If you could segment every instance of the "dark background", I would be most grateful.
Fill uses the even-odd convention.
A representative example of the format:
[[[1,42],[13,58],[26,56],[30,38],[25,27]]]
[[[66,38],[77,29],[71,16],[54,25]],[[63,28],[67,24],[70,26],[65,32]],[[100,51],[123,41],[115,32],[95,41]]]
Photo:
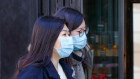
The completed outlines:
[[[0,31],[1,35],[0,39],[1,43],[1,57],[0,61],[1,63],[1,70],[0,68],[1,74],[0,72],[1,77],[0,79],[12,79],[13,74],[14,74],[17,61],[21,55],[22,56],[26,51],[27,45],[28,45],[32,28],[33,24],[33,23],[37,17],[37,13],[36,9],[32,8],[37,6],[33,4],[36,3],[32,1],[34,0],[0,0]]]
[[[0,79],[12,79],[12,77],[15,71],[17,60],[26,53],[27,49],[27,47],[30,41],[30,37],[32,32],[33,25],[37,17],[44,15],[52,15],[60,8],[64,6],[68,6],[76,9],[82,12],[83,9],[81,7],[83,3],[82,0],[0,0],[0,38]]]

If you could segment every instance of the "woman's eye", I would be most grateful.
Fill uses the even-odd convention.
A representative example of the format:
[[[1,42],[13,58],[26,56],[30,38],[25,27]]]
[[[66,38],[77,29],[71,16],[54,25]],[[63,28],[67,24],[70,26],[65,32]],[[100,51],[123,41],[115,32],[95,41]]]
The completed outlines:
[[[86,30],[85,28],[84,32],[88,31]]]
[[[79,33],[82,33],[82,31],[79,31]]]
[[[66,34],[63,34],[63,36],[66,36]]]
[[[79,32],[80,34],[80,31],[76,31]]]

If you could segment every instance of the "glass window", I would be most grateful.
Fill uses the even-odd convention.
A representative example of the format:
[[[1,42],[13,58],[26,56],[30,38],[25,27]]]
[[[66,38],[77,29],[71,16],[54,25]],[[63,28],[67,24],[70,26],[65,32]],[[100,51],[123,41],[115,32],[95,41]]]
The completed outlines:
[[[89,0],[87,1],[88,5],[85,6],[85,13],[84,13],[86,17],[87,26],[88,26],[90,30],[89,29],[88,38],[89,44],[91,48],[90,48],[94,53],[94,59],[93,63],[94,63],[92,74],[92,78],[95,79],[101,77],[106,77],[108,79],[118,79],[118,47],[119,37],[118,20],[118,0]]]

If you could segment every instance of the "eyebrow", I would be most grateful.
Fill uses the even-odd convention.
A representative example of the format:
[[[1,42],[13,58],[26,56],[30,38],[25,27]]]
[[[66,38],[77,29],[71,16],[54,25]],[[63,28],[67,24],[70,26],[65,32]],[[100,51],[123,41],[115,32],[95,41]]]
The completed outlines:
[[[88,26],[84,25],[86,26],[84,28],[85,28]],[[84,29],[82,28],[80,28],[78,29]]]
[[[81,30],[86,29],[86,27],[84,28],[77,28]]]
[[[69,31],[66,30],[61,30],[67,32]]]

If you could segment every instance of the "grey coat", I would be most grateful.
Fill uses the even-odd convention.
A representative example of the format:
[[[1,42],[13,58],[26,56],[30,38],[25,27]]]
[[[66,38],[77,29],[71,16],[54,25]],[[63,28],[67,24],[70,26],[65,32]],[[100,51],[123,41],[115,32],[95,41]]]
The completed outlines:
[[[93,60],[94,54],[93,50],[91,51],[90,51],[88,46],[87,46],[83,49],[81,50],[84,52],[78,51],[74,51],[73,53],[83,59],[81,60],[80,61],[75,59],[76,58],[72,58],[72,63],[73,75],[72,76],[76,79],[91,79],[93,64]],[[88,65],[89,67],[84,68],[83,65],[83,61],[85,61]]]

